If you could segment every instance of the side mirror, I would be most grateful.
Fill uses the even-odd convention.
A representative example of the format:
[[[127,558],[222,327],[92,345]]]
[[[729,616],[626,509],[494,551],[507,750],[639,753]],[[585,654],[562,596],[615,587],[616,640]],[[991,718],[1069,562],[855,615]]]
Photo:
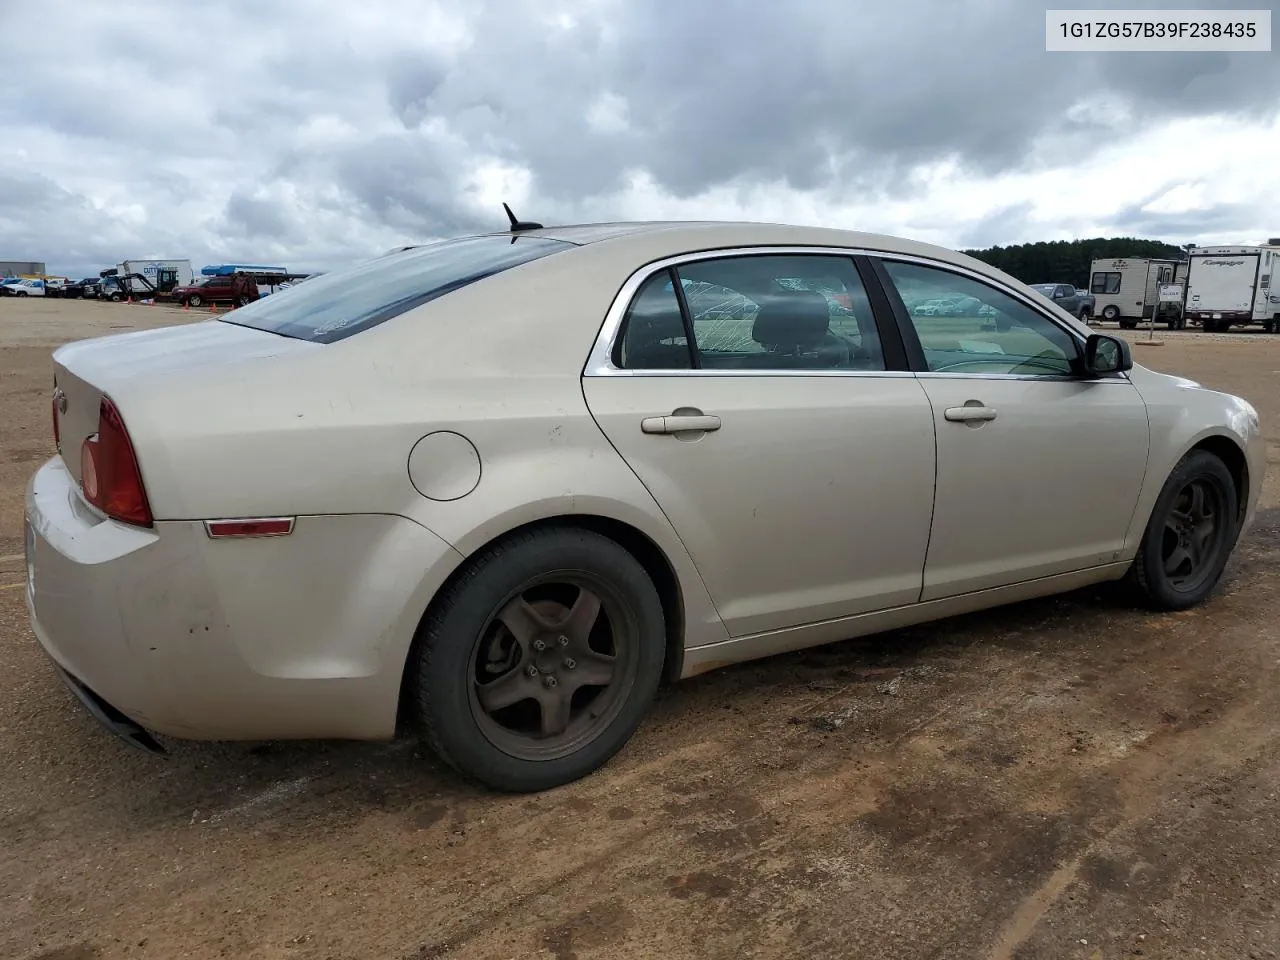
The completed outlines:
[[[1122,338],[1098,334],[1093,334],[1088,337],[1085,347],[1085,367],[1089,374],[1097,375],[1129,371],[1133,365],[1131,348],[1128,342]]]

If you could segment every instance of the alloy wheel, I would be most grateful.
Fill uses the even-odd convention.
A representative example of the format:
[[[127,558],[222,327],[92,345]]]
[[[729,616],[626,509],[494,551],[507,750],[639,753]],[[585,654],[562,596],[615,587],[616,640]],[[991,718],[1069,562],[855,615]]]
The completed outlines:
[[[473,645],[470,667],[472,713],[486,739],[507,754],[523,760],[546,760],[568,755],[594,739],[617,715],[634,683],[638,664],[638,625],[606,583],[584,574],[560,574],[526,584],[505,601],[491,617]]]

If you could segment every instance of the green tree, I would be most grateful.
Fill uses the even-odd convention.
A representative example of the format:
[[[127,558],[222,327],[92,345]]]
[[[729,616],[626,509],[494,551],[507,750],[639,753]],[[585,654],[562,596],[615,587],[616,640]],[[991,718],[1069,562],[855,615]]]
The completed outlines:
[[[1185,259],[1185,250],[1162,241],[1127,238],[1097,238],[1068,241],[1041,242],[1004,246],[998,245],[980,250],[966,250],[962,252],[1004,271],[1025,283],[1069,283],[1087,289],[1091,264],[1095,259],[1126,258]]]

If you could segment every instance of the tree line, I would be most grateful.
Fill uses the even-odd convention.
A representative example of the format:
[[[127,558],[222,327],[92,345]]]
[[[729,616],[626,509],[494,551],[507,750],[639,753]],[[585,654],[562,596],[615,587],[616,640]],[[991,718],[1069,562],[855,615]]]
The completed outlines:
[[[1185,259],[1187,252],[1177,246],[1159,241],[1133,238],[1095,238],[1070,241],[1055,241],[992,247],[980,250],[969,249],[962,252],[1004,271],[1025,283],[1069,283],[1088,289],[1091,263],[1096,259],[1127,258]]]

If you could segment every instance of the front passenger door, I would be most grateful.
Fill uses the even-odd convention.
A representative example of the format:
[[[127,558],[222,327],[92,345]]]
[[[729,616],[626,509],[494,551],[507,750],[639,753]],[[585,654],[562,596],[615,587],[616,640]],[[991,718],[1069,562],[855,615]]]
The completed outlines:
[[[1119,558],[1145,473],[1150,433],[1144,401],[1126,376],[1086,378],[1077,374],[1080,343],[1072,334],[1024,301],[981,279],[939,266],[884,259],[884,272],[901,301],[899,315],[934,416],[937,451],[936,497],[921,599],[926,601],[1102,565]],[[969,316],[923,316],[911,306],[946,297],[970,297],[980,304]]]

